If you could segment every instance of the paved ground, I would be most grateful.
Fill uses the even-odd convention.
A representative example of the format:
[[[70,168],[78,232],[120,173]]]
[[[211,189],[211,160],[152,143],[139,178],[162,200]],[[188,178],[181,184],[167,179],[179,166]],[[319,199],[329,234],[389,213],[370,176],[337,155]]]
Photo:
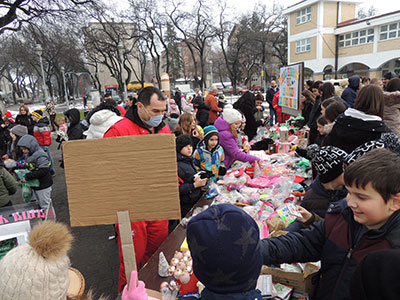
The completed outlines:
[[[97,295],[103,294],[111,299],[115,299],[117,293],[118,275],[119,267],[118,248],[115,239],[109,240],[109,237],[114,235],[113,226],[95,226],[91,227],[83,227],[71,228],[75,239],[70,255],[72,266],[80,270],[85,278],[87,289],[93,289]],[[53,179],[54,181],[52,195],[58,221],[62,222],[69,225],[69,217],[67,195],[64,172],[59,166],[59,160],[61,156],[61,151],[56,149],[59,144],[53,141],[51,152],[55,161],[56,175]],[[19,190],[12,198],[13,203],[22,203],[21,191]]]

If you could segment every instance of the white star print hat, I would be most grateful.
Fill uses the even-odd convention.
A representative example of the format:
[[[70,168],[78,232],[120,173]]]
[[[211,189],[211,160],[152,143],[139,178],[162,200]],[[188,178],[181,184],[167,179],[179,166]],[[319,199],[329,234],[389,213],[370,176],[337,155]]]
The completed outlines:
[[[216,293],[234,293],[245,292],[255,289],[257,281],[261,271],[262,263],[262,259],[259,234],[259,230],[256,223],[247,213],[231,204],[222,204],[213,206],[192,218],[187,227],[187,238],[189,247],[193,260],[193,270],[197,278],[204,284],[207,289]]]

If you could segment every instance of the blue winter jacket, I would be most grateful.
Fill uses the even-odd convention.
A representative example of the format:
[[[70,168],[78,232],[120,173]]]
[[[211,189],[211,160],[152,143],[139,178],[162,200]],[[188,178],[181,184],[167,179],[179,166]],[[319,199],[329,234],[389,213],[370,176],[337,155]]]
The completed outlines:
[[[341,96],[341,97],[344,101],[347,107],[353,108],[354,106],[357,95],[357,92],[360,86],[360,76],[356,75],[353,76],[349,78],[349,83],[348,87],[344,90]]]

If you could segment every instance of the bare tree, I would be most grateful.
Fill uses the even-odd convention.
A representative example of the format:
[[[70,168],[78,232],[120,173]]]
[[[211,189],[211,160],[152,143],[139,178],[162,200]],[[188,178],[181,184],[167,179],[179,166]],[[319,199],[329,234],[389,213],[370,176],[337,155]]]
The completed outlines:
[[[211,12],[205,0],[197,0],[193,10],[191,13],[185,12],[179,9],[182,3],[180,2],[175,2],[172,0],[170,4],[172,8],[168,14],[171,21],[180,33],[182,36],[182,41],[190,51],[194,67],[194,79],[204,91],[207,70],[206,67],[209,58],[210,46],[211,41],[214,37],[214,29],[211,23]]]
[[[49,21],[53,21],[57,18],[59,19],[68,16],[73,16],[79,13],[79,9],[85,6],[93,3],[93,0],[54,0],[50,1],[34,0],[27,1],[23,0],[11,0],[7,1],[1,1],[0,28],[0,35],[6,31],[17,31],[21,29],[24,24],[32,24],[45,23]]]

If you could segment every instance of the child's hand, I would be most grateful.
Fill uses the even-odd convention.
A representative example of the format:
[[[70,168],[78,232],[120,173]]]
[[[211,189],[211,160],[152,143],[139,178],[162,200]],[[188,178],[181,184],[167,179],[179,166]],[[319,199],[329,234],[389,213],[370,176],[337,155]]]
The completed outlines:
[[[302,218],[300,218],[298,217],[297,219],[304,223],[306,223],[312,216],[312,214],[307,210],[301,206],[296,206],[297,209],[302,216]]]
[[[199,132],[197,130],[193,130],[192,134],[193,136],[194,137],[199,138]]]
[[[198,176],[194,182],[194,186],[195,188],[202,187],[205,185],[206,185],[208,178],[205,178],[201,179],[200,176],[199,177]]]
[[[124,300],[147,300],[148,298],[147,291],[146,293],[145,285],[143,281],[138,281],[138,286],[137,283],[137,271],[132,271],[131,276],[129,287],[128,289],[128,285],[126,285],[123,290],[121,299]]]

